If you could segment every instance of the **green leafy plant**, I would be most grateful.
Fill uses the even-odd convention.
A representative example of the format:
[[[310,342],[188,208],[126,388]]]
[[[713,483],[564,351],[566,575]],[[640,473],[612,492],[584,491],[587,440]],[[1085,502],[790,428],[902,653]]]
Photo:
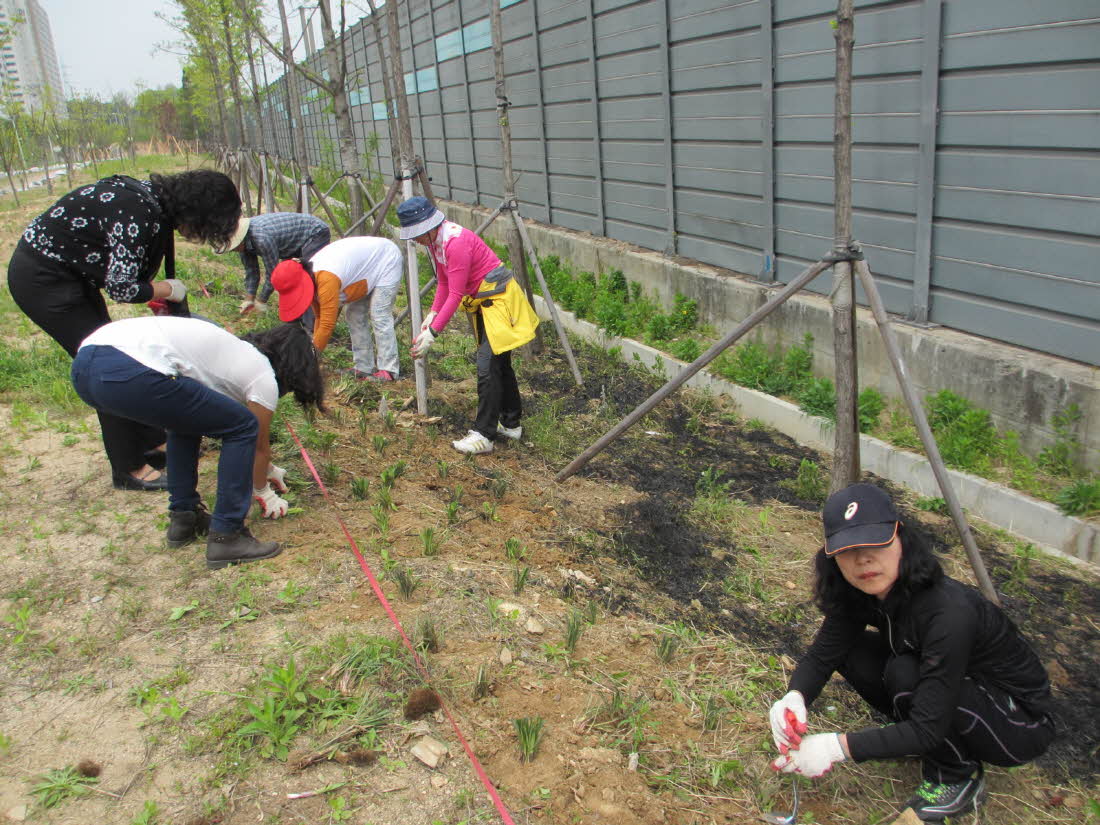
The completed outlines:
[[[918,497],[915,503],[917,508],[929,512],[933,512],[941,514],[946,514],[948,510],[946,502],[942,497]]]
[[[458,512],[461,506],[458,501],[451,501],[446,504],[444,508],[446,519],[446,523],[449,525],[456,523],[458,519]]]
[[[159,825],[159,808],[155,801],[145,800],[142,811],[131,821],[130,825]]]
[[[397,479],[404,475],[407,469],[407,462],[400,460],[382,470],[380,474],[381,485],[385,488],[392,488],[395,484]]]
[[[1045,470],[1055,475],[1073,476],[1078,470],[1077,460],[1080,452],[1080,442],[1076,434],[1076,430],[1082,418],[1082,413],[1077,404],[1074,403],[1054,415],[1053,424],[1055,435],[1054,443],[1042,450],[1039,455],[1039,465]]]
[[[515,537],[509,537],[504,543],[505,557],[511,561],[522,561],[526,560],[528,553],[527,548]]]
[[[482,519],[488,522],[493,522],[500,521],[500,517],[496,514],[496,504],[485,500],[482,505],[479,515]]]
[[[824,471],[814,461],[804,458],[800,463],[796,478],[792,480],[788,479],[781,481],[781,485],[789,489],[799,498],[805,501],[816,502],[824,501],[828,488],[828,479]]]
[[[377,434],[372,437],[372,446],[376,453],[383,455],[385,450],[389,443],[389,440],[384,436],[380,434]]]
[[[375,496],[377,504],[380,508],[389,511],[396,511],[397,507],[394,501],[391,487],[382,486],[377,489]]]
[[[389,575],[397,585],[402,598],[407,601],[412,598],[420,584],[420,580],[412,569],[407,567],[395,567]]]
[[[390,508],[381,503],[370,505],[370,510],[376,526],[381,536],[384,538],[388,535],[390,527]]]
[[[435,529],[429,526],[422,529],[419,534],[421,541],[423,555],[429,557],[438,555],[442,541],[440,536],[436,535]]]
[[[490,682],[487,667],[483,664],[479,666],[472,689],[473,700],[477,701],[488,696],[490,689]]]
[[[885,400],[879,391],[874,387],[866,387],[858,395],[857,402],[859,425],[860,432],[867,433],[872,432],[878,424],[879,418],[886,406]]]
[[[460,484],[456,484],[451,493],[450,500],[452,503],[461,504],[464,493],[464,487]]]
[[[572,656],[575,652],[576,646],[584,632],[585,622],[582,614],[575,610],[571,610],[567,615],[564,639],[564,646],[567,652]]]
[[[305,707],[293,707],[286,701],[267,694],[260,703],[247,702],[246,709],[251,721],[236,732],[240,739],[258,743],[259,753],[265,758],[275,757],[283,762],[287,758],[290,744],[302,729],[298,721],[306,712]]]
[[[357,500],[365,500],[369,497],[370,483],[370,479],[362,477],[355,477],[351,483],[351,493],[353,498]]]
[[[416,645],[418,649],[430,652],[437,652],[442,648],[443,634],[434,617],[429,615],[422,615],[417,620],[415,631]]]
[[[1090,479],[1079,479],[1065,486],[1055,495],[1055,502],[1064,513],[1071,515],[1085,516],[1100,511],[1100,477]]]
[[[489,487],[490,491],[494,498],[499,500],[502,499],[509,489],[509,483],[507,479],[503,477],[499,477],[491,480]]]
[[[514,595],[520,595],[523,591],[528,581],[530,570],[529,566],[517,566],[513,567],[512,582],[512,591]]]
[[[527,717],[512,720],[517,734],[521,759],[525,763],[533,760],[537,754],[543,731],[543,719],[539,717]]]
[[[320,472],[321,478],[327,485],[332,486],[336,484],[341,474],[341,470],[338,463],[334,461],[330,461],[321,463]]]
[[[440,459],[442,460],[437,461],[437,474],[440,479],[444,479],[448,477],[449,473],[449,465],[447,461]]]
[[[801,409],[809,414],[835,420],[836,414],[836,397],[834,385],[828,378],[811,378],[796,396]]]
[[[702,345],[696,340],[689,338],[683,338],[673,343],[670,349],[672,355],[680,360],[687,362],[693,362],[700,357],[703,351]]]
[[[50,770],[41,776],[31,790],[31,794],[35,797],[39,806],[46,809],[52,808],[69,799],[86,795],[90,791],[90,787],[99,782],[97,777],[85,775],[72,766]]]
[[[680,641],[678,637],[672,634],[662,634],[659,639],[657,645],[657,656],[662,663],[669,664],[674,658],[679,647]]]

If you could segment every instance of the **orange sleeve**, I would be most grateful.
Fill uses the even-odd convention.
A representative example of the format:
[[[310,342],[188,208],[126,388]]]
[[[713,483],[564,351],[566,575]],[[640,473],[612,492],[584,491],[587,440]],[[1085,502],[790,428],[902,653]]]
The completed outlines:
[[[314,333],[314,348],[321,353],[327,346],[336,325],[340,307],[341,281],[333,273],[321,270],[315,273],[317,287],[314,305],[316,314]]]

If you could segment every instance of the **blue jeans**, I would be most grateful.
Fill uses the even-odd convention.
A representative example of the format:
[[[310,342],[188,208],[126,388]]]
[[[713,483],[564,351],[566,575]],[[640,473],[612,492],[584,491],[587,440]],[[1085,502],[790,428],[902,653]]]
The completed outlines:
[[[222,533],[233,533],[241,528],[252,504],[252,472],[259,426],[255,415],[244,405],[190,378],[169,376],[153,370],[111,346],[86,346],[79,350],[72,364],[72,381],[77,394],[93,408],[167,430],[167,468],[171,511],[194,510],[202,500],[197,491],[199,447],[203,435],[222,440],[216,500],[211,522],[211,530]]]

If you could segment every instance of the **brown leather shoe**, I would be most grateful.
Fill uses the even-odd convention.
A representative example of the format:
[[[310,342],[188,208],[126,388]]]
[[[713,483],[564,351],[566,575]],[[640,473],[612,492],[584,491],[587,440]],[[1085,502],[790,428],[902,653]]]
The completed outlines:
[[[261,542],[254,538],[247,527],[242,527],[239,531],[231,533],[210,532],[207,541],[206,561],[208,569],[214,570],[233,565],[271,558],[282,553],[282,545],[276,542]]]

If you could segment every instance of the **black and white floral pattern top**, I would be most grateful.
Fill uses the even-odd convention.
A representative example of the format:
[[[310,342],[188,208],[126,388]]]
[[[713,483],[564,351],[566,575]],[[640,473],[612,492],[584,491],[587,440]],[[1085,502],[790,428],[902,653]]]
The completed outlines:
[[[146,302],[152,298],[151,280],[159,270],[172,229],[150,182],[116,175],[79,188],[64,196],[45,212],[33,220],[23,233],[22,241],[33,250],[105,290],[114,301],[130,303]]]

